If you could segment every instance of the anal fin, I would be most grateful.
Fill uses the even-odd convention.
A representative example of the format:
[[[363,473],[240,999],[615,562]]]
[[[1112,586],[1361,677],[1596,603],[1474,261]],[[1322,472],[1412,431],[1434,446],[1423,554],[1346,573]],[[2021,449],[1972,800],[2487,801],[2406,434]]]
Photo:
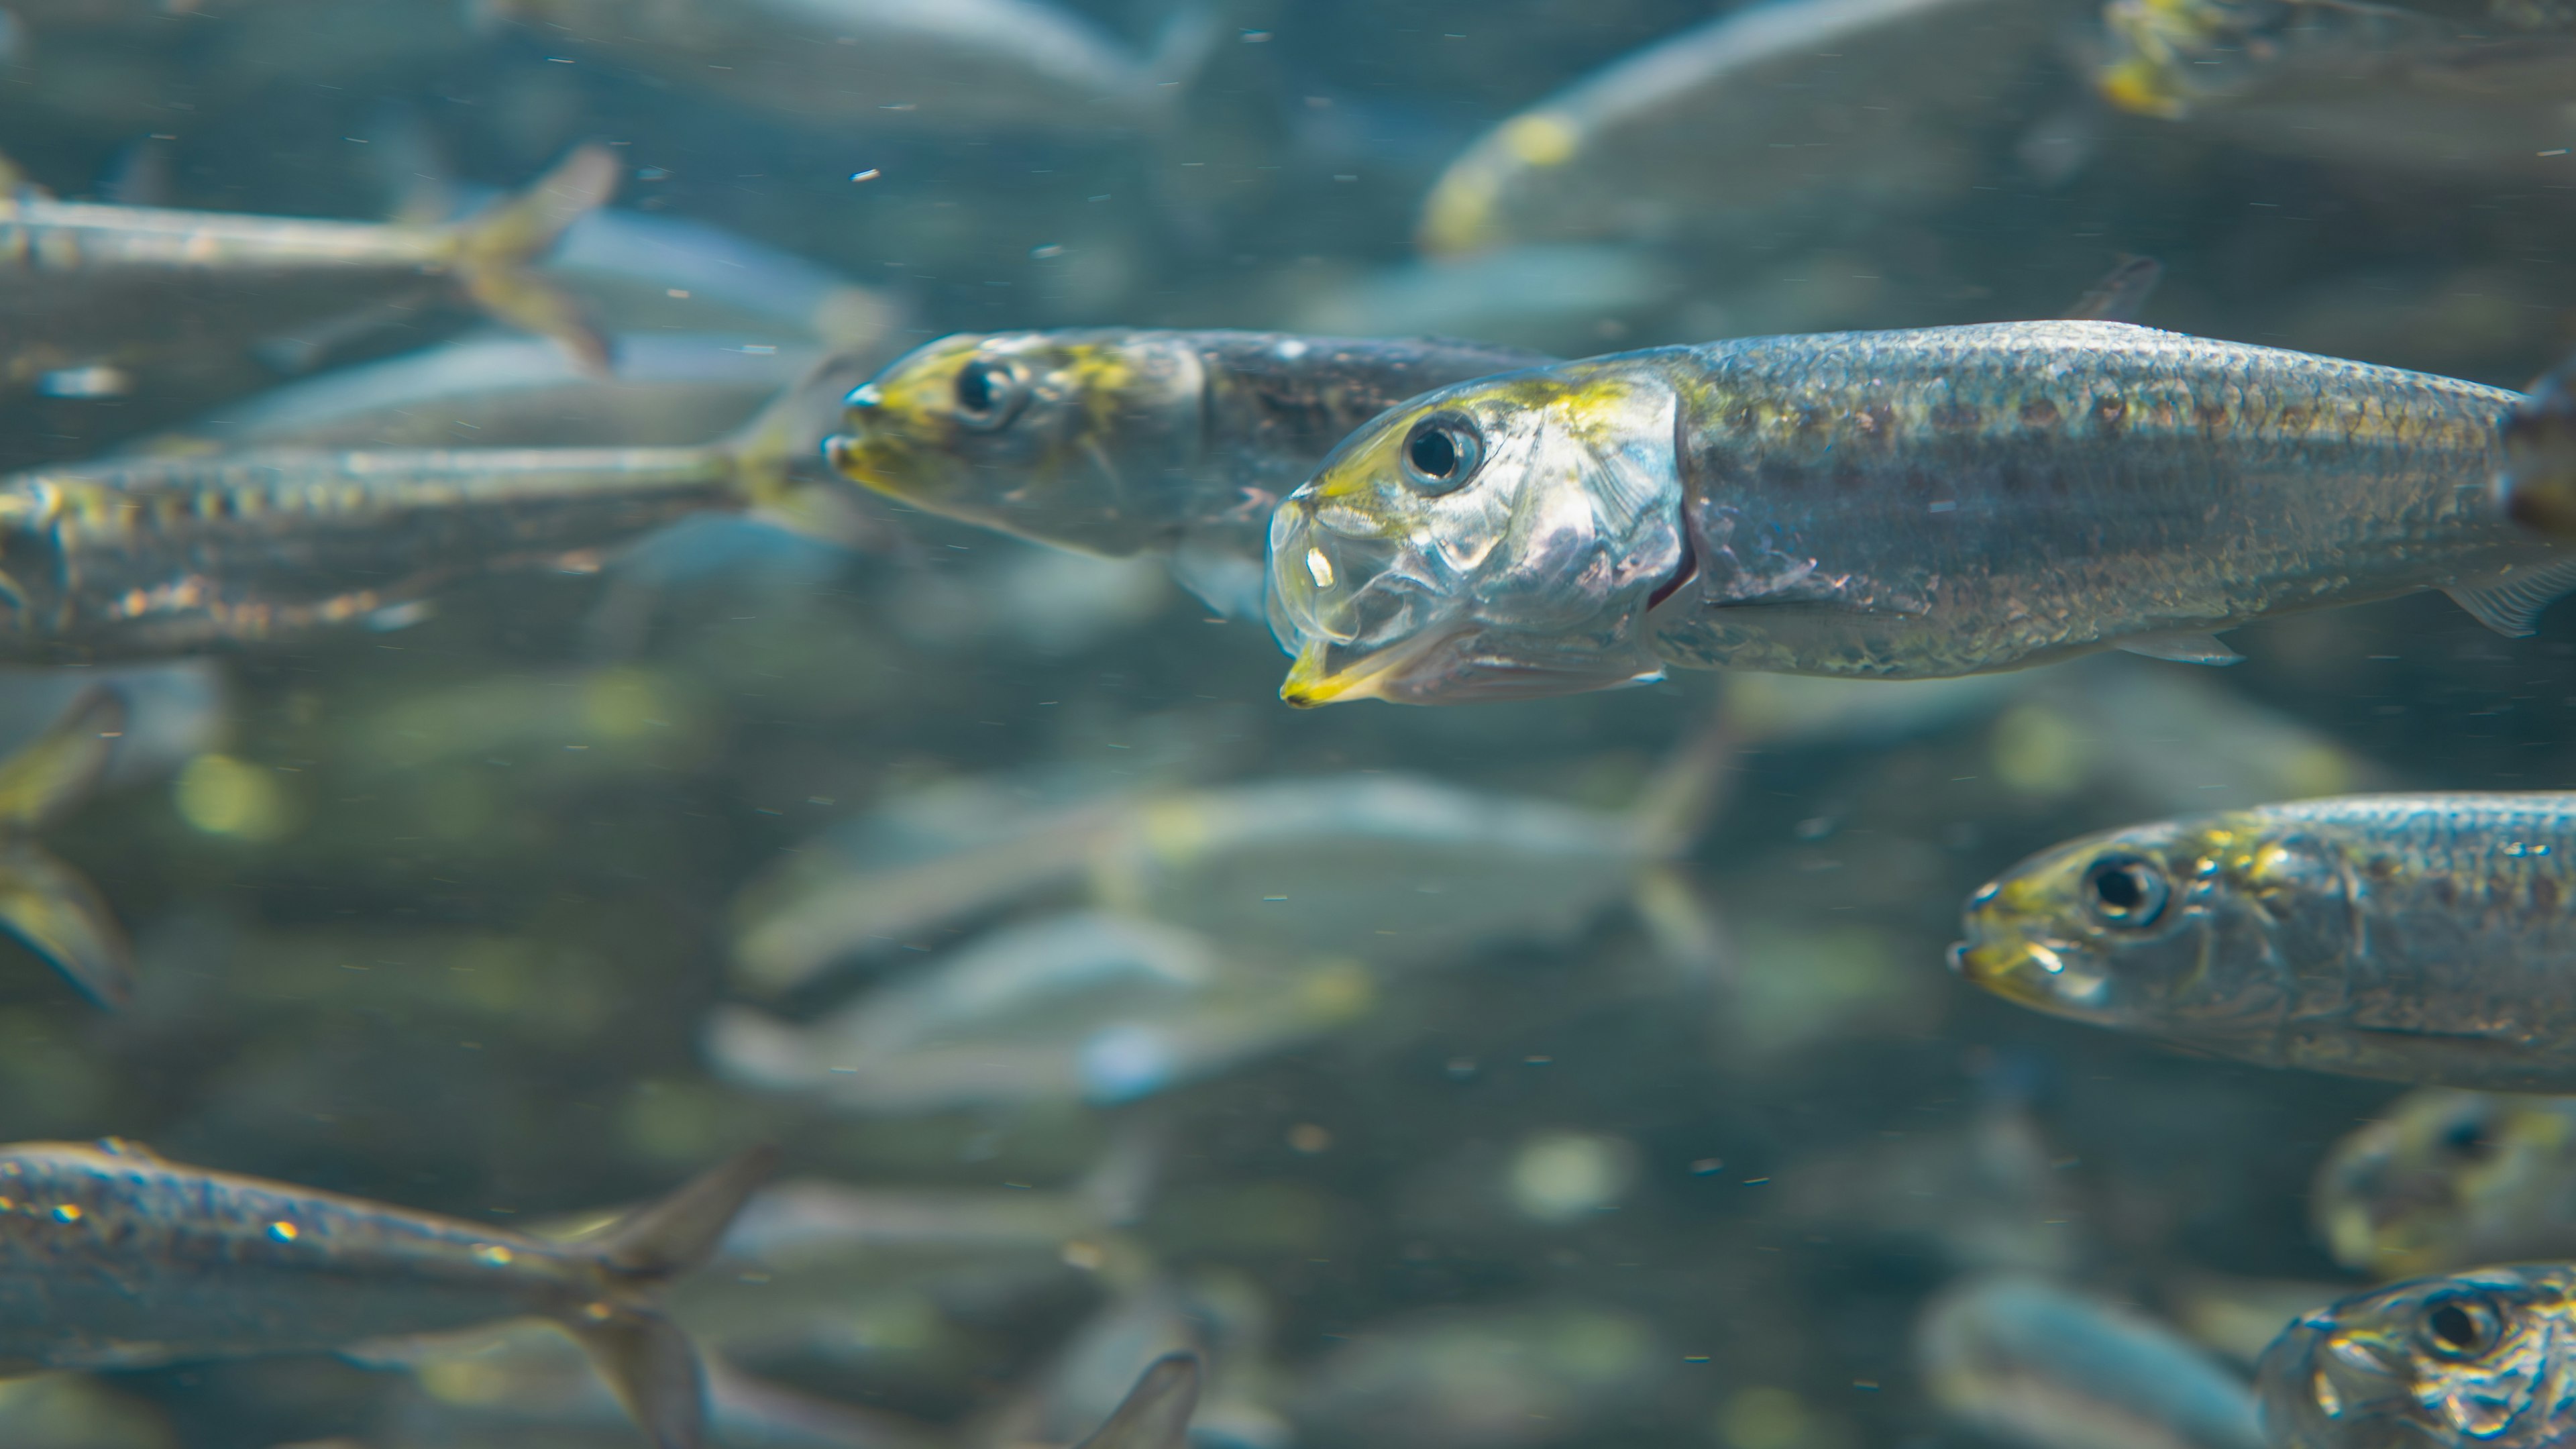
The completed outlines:
[[[2485,626],[2507,637],[2518,638],[2534,634],[2540,614],[2553,602],[2576,589],[2576,555],[2514,569],[2475,581],[2444,586],[2443,592]]]
[[[583,1347],[597,1370],[656,1449],[703,1449],[705,1442],[705,1376],[693,1345],[676,1325],[656,1311],[625,1310],[595,1321],[582,1316],[566,1321],[564,1327]]]
[[[2241,661],[2243,656],[2230,648],[2210,632],[2170,631],[2138,635],[2116,641],[2112,647],[2141,656],[2177,662],[2214,666],[2230,665]]]

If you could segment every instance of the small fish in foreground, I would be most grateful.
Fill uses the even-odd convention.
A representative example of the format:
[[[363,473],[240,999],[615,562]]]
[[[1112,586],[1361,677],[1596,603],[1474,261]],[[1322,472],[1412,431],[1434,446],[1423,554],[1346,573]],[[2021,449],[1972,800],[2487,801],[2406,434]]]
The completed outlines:
[[[2029,858],[1969,898],[1951,965],[1972,982],[2027,1007],[2244,1061],[2427,1084],[2516,1091],[2576,1090],[2576,977],[2566,965],[2576,947],[2576,794],[2534,793],[2362,794],[2152,823],[2080,838]]]
[[[1938,1296],[1917,1321],[1915,1354],[1930,1393],[1948,1414],[1976,1428],[2034,1449],[2264,1449],[2250,1387],[2175,1331],[2147,1317],[2026,1274],[2008,1273],[1969,1279]]]
[[[690,513],[755,508],[799,527],[828,528],[832,501],[788,476],[823,431],[815,412],[829,406],[841,383],[830,361],[726,441],[699,447],[331,451],[295,449],[105,459],[0,477],[0,649],[33,658],[148,657],[365,621],[394,625],[450,580],[516,567],[540,566],[623,544]]]
[[[2256,1376],[2264,1428],[2270,1443],[2302,1449],[2536,1449],[2565,1443],[2576,1430],[2576,1265],[2547,1263],[2483,1268],[2446,1277],[2424,1278],[2356,1294],[2293,1321],[2265,1353]]]
[[[1299,707],[1367,697],[1431,704],[1570,693],[1653,680],[1670,664],[1894,679],[2014,669],[2109,648],[2210,665],[2238,657],[2213,635],[2258,618],[2439,588],[2504,635],[2528,635],[2540,610],[2576,584],[2576,557],[2510,525],[2487,499],[2501,451],[2497,425],[2520,395],[2473,383],[2104,321],[2061,320],[1731,341],[1610,356],[1469,382],[1412,400],[1352,435],[1273,516],[1269,600],[1273,631],[1296,660],[1281,695]]]
[[[615,186],[619,165],[606,147],[584,146],[529,188],[455,224],[437,225],[330,221],[56,201],[28,190],[0,199],[0,385],[65,395],[110,396],[135,391],[156,378],[225,371],[259,340],[397,300],[444,274],[485,312],[560,342],[588,367],[605,367],[605,347],[573,303],[529,268],[573,221],[603,203]]]
[[[0,1150],[0,1368],[133,1367],[215,1358],[337,1352],[374,1340],[438,1333],[526,1315],[550,1319],[580,1342],[658,1449],[696,1449],[703,1441],[703,1379],[694,1347],[655,1305],[661,1285],[705,1260],[744,1201],[774,1167],[775,1149],[754,1147],[588,1238],[560,1242],[284,1184],[178,1165],[127,1142],[27,1143]]]
[[[2408,1094],[2337,1142],[2320,1168],[2309,1199],[2318,1234],[2338,1263],[2385,1278],[2407,1277],[2492,1263],[2576,1255],[2576,1098],[2426,1088]]]
[[[1054,546],[1114,556],[1173,550],[1176,571],[1213,606],[1244,617],[1259,616],[1259,569],[1270,510],[1350,431],[1398,402],[1432,388],[1551,360],[1519,349],[1431,339],[1344,338],[1261,332],[1074,329],[945,337],[899,358],[850,396],[845,431],[825,444],[832,465],[853,480],[928,511]]]

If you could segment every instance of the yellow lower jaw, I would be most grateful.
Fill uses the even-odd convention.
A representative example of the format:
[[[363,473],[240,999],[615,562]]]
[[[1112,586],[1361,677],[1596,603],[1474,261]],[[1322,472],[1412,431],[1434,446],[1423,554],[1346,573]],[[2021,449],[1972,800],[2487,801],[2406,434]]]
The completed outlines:
[[[1387,698],[1386,689],[1406,667],[1447,637],[1429,630],[1415,641],[1382,648],[1335,672],[1329,662],[1332,643],[1321,639],[1310,640],[1301,647],[1279,693],[1284,703],[1302,709],[1367,698]]]

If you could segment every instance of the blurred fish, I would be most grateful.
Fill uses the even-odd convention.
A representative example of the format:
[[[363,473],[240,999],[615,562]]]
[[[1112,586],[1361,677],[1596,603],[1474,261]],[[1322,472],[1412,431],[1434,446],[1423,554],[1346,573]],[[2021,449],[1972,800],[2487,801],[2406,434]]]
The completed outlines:
[[[2095,78],[2100,94],[2121,109],[2174,120],[2259,150],[2379,170],[2408,169],[2451,177],[2467,174],[2556,177],[2546,159],[2576,140],[2576,124],[2562,104],[2576,73],[2576,33],[2548,5],[2499,0],[2474,16],[2442,14],[2438,5],[2397,6],[2333,0],[2109,0],[2102,13],[2111,48]]]
[[[1542,1301],[1437,1309],[1385,1319],[1351,1335],[1317,1364],[1292,1409],[1303,1442],[1414,1449],[1513,1449],[1582,1437],[1620,1409],[1651,1398],[1673,1362],[1648,1323],[1626,1311],[1578,1302]]]
[[[1680,747],[1627,812],[1612,812],[1459,788],[1426,778],[1386,773],[1271,780],[1071,810],[989,845],[951,851],[910,866],[884,870],[809,850],[739,900],[734,976],[744,987],[775,994],[813,979],[834,964],[1042,894],[1085,885],[1102,906],[1203,934],[1234,951],[1357,957],[1396,966],[1440,963],[1487,941],[1566,936],[1646,880],[1693,839],[1720,799],[1735,745],[1721,728]]]
[[[339,449],[592,446],[655,447],[703,444],[738,426],[815,364],[820,354],[806,346],[746,342],[734,335],[646,332],[611,335],[609,369],[603,373],[587,372],[546,341],[506,335],[479,336],[302,379],[233,405],[143,449],[154,453],[257,448]]]
[[[1100,1428],[1079,1442],[1075,1449],[1182,1449],[1189,1441],[1188,1428],[1198,1400],[1201,1374],[1199,1360],[1188,1352],[1166,1354],[1148,1365],[1126,1397]]]
[[[1811,1231],[1874,1235],[1919,1253],[1926,1249],[1948,1268],[1972,1271],[2004,1268],[2059,1273],[2076,1266],[2081,1242],[2071,1227],[2076,1199],[2067,1177],[2052,1166],[2052,1154],[2027,1103],[2018,1096],[1996,1093],[1956,1129],[1897,1137],[1847,1149],[1810,1152],[1780,1171],[1774,1203],[1779,1221]]]
[[[2158,1286],[2157,1298],[2169,1317],[2198,1343],[2251,1370],[2286,1324],[2351,1293],[2350,1283],[2305,1280],[2251,1279],[2194,1271],[2168,1275]]]
[[[1656,679],[1668,664],[1889,678],[1945,676],[2014,668],[2113,647],[2198,664],[2236,659],[2212,634],[2272,614],[2440,588],[2501,634],[2527,635],[2540,609],[2576,583],[2576,560],[2515,531],[2485,500],[2500,451],[2496,424],[2518,395],[2477,384],[2104,322],[2056,321],[1722,342],[1571,363],[1451,387],[1408,402],[1352,435],[1273,516],[1269,574],[1272,629],[1296,660],[1281,695],[1300,707],[1366,697],[1431,704],[1567,693]]]
[[[65,1372],[42,1374],[0,1381],[0,1441],[15,1449],[178,1449],[179,1437],[159,1409],[145,1401],[112,1389],[92,1376]]]
[[[854,480],[929,511],[1048,544],[1116,556],[1176,550],[1175,572],[1218,611],[1249,618],[1258,611],[1259,569],[1269,511],[1347,432],[1401,400],[1440,385],[1547,361],[1519,350],[1429,339],[1354,339],[1253,332],[1081,330],[949,336],[902,357],[850,395],[846,431],[825,445],[832,465]]]
[[[0,927],[65,976],[93,1004],[111,1008],[123,1005],[133,994],[132,951],[104,901],[87,880],[40,845],[36,837],[84,798],[106,769],[124,729],[127,713],[123,700],[111,690],[91,688],[74,698],[51,729],[0,762]]]
[[[1355,959],[1326,959],[1285,967],[1234,960],[1212,939],[1150,921],[1078,912],[1002,928],[886,985],[872,988],[810,1026],[789,1025],[745,1006],[719,1006],[705,1030],[706,1054],[718,1075],[748,1087],[804,1093],[852,1113],[891,1114],[1074,1101],[1105,1105],[1140,1099],[1313,1038],[1366,1014],[1376,995],[1371,972]]]
[[[627,542],[689,513],[756,508],[793,520],[806,508],[788,470],[820,434],[813,415],[839,388],[833,363],[725,441],[700,447],[329,451],[294,449],[111,459],[0,478],[0,590],[11,648],[40,657],[154,656],[362,621],[396,626],[448,582],[497,570],[550,564]]]
[[[2356,795],[2167,821],[2080,838],[2030,858],[1970,897],[1952,966],[1970,981],[2026,1006],[2240,1060],[2429,1084],[2544,1092],[2576,1086],[2576,1000],[2564,964],[2576,931],[2576,795],[2538,793]]]
[[[2384,1278],[2410,1277],[2497,1262],[2576,1256],[2576,1099],[2427,1088],[2410,1093],[2337,1143],[2318,1170],[2309,1205],[2318,1234],[2339,1264]]]
[[[1945,1291],[1924,1310],[1915,1333],[1916,1360],[1930,1393],[1947,1413],[1977,1429],[2032,1449],[2265,1449],[2250,1387],[2170,1329],[2145,1316],[2026,1275],[2000,1274],[1968,1280]]]
[[[1154,57],[1141,56],[1079,14],[1039,0],[477,0],[481,12],[543,29],[549,44],[782,113],[803,124],[843,127],[853,124],[978,133],[1004,127],[1087,133],[1154,130],[1172,119],[1178,84],[1196,70],[1216,37],[1213,14],[1188,4],[1176,12]]]
[[[1325,291],[1302,303],[1293,324],[1301,332],[1389,337],[1420,336],[1468,337],[1549,349],[1596,350],[1607,323],[1615,333],[1671,305],[1684,293],[1683,281],[1668,264],[1638,247],[1531,244],[1468,257],[1406,262],[1369,273],[1346,287]]]
[[[1802,0],[1748,8],[1687,30],[1603,68],[1501,123],[1451,163],[1425,199],[1416,237],[1426,252],[1456,254],[1510,243],[1604,238],[1769,241],[1781,232],[1821,226],[1852,230],[1955,195],[1980,175],[2025,120],[2007,98],[2044,55],[2063,12],[2043,0]]]
[[[0,313],[7,335],[0,379],[11,387],[60,396],[114,396],[228,365],[259,339],[384,303],[445,274],[486,312],[556,340],[587,366],[605,366],[605,346],[569,299],[529,269],[577,217],[603,203],[613,187],[618,166],[606,148],[585,146],[525,190],[460,223],[426,226],[309,220],[54,201],[28,190],[0,200]]]
[[[232,732],[231,695],[220,667],[208,660],[183,660],[131,666],[70,669],[0,666],[0,749],[14,749],[56,724],[87,693],[103,690],[114,695],[126,713],[97,785],[108,789],[166,780],[192,760],[226,745]]]
[[[2576,536],[2576,357],[2534,380],[2527,396],[2515,404],[2503,427],[2505,461],[2496,478],[2497,499],[2506,513],[2518,522],[2558,537]]]
[[[2302,1449],[2464,1449],[2473,1445],[2525,1449],[2561,1443],[2576,1426],[2576,1396],[2568,1377],[2576,1365],[2576,1266],[2537,1264],[2479,1269],[2447,1277],[2424,1278],[2353,1295],[2293,1322],[2265,1354],[2257,1378],[2264,1429],[2271,1443]]]
[[[34,1144],[0,1149],[0,1189],[9,1203],[0,1249],[9,1266],[0,1293],[0,1360],[22,1367],[133,1367],[210,1358],[337,1351],[368,1340],[458,1329],[497,1318],[546,1317],[573,1335],[659,1449],[696,1449],[703,1441],[702,1385],[694,1349],[653,1303],[661,1284],[705,1259],[735,1212],[776,1161],[774,1148],[748,1150],[585,1242],[564,1244],[293,1186],[176,1165],[128,1142]]]
[[[575,220],[536,269],[582,303],[587,313],[618,332],[669,331],[740,333],[778,343],[809,341],[877,363],[893,352],[893,341],[911,319],[903,301],[880,290],[864,287],[813,261],[695,219],[601,207]]]

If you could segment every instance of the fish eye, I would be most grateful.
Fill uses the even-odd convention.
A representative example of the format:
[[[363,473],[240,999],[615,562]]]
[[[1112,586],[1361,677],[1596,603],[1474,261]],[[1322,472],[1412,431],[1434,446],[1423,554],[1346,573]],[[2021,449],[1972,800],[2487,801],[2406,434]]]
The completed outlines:
[[[972,428],[988,431],[1006,426],[1026,404],[1029,390],[1018,366],[1009,360],[977,360],[969,362],[958,371],[954,386],[955,411],[959,421]]]
[[[2444,1150],[2454,1156],[2473,1161],[2482,1160],[2493,1152],[2496,1145],[2482,1120],[2468,1119],[2453,1124],[2441,1134],[2440,1143]]]
[[[2500,1339],[2504,1320],[2494,1305],[2482,1296],[2458,1295],[2428,1304],[2417,1326],[2417,1336],[2424,1349],[2436,1357],[2453,1361],[2478,1358],[2492,1350]]]
[[[2145,858],[2121,852],[2097,858],[2085,873],[2080,889],[2083,902],[2090,915],[2105,925],[2127,928],[2144,928],[2159,918],[2170,893],[2163,871]]]
[[[1443,413],[1424,418],[1410,432],[1401,449],[1402,471],[1406,483],[1417,492],[1433,495],[1449,493],[1463,485],[1473,474],[1482,458],[1482,436],[1472,420],[1454,413]]]

